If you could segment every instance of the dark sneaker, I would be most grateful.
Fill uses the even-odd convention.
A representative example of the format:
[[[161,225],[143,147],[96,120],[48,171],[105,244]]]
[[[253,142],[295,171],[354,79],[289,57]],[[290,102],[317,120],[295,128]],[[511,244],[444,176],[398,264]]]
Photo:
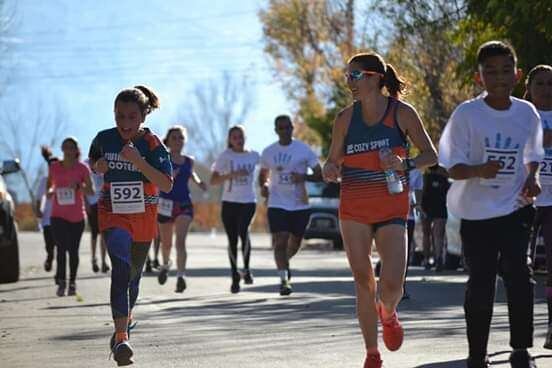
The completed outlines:
[[[186,288],[186,283],[184,278],[182,277],[178,277],[177,280],[175,292],[180,293],[182,293]]]
[[[157,258],[153,260],[152,264],[152,268],[154,269],[158,269],[160,268],[160,264]]]
[[[291,294],[292,292],[292,288],[290,282],[287,280],[283,280],[282,282],[281,280],[280,290],[279,292],[281,296],[286,296]]]
[[[509,358],[510,362],[512,368],[535,368],[537,367],[533,359],[527,350],[516,350],[511,353]]]
[[[65,281],[58,281],[58,287],[56,293],[56,294],[58,297],[62,297],[65,295],[65,291],[66,287]]]
[[[254,283],[253,277],[251,272],[249,271],[251,270],[245,270],[243,278],[245,284],[250,285]],[[288,271],[288,276],[289,274],[289,269]]]
[[[75,282],[71,282],[69,285],[67,293],[68,296],[72,296],[76,295],[76,284]]]
[[[240,276],[238,275],[232,277],[231,292],[232,293],[234,294],[239,292],[240,290]]]
[[[467,368],[490,368],[490,361],[488,357],[489,356],[482,357],[484,358],[468,357],[468,358],[466,362],[467,364]]]
[[[110,271],[110,267],[105,263],[102,263],[101,270],[102,273],[106,273]]]
[[[97,260],[96,259],[92,259],[92,269],[94,273],[96,273],[100,271],[100,269],[97,263]]]
[[[152,267],[152,263],[148,258],[145,264],[145,273],[152,273],[153,271]]]
[[[167,267],[161,267],[160,271],[158,275],[158,283],[162,285],[166,283],[168,276],[169,268]]]
[[[133,360],[131,359],[133,355],[133,350],[130,345],[128,339],[115,344],[112,349],[113,356],[115,361],[116,361],[118,366],[125,366],[133,364]]]
[[[52,268],[52,260],[51,258],[47,258],[44,263],[44,269],[46,272],[50,272]]]
[[[137,324],[138,323],[132,320],[129,320],[127,330],[127,334],[129,339],[130,339],[130,335],[132,330],[136,327]],[[116,334],[114,331],[110,340],[110,348],[113,352],[113,349],[115,345]]]

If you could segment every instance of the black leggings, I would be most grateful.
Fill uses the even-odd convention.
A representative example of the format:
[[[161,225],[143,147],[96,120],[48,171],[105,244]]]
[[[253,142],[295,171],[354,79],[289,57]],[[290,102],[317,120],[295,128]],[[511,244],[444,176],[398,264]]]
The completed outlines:
[[[52,226],[50,225],[46,225],[48,226],[43,226],[43,234],[47,256],[47,259],[51,261],[54,257],[55,242],[53,234]]]
[[[229,245],[229,257],[231,268],[232,276],[236,278],[238,274],[237,267],[237,252],[238,236],[241,240],[244,266],[245,270],[249,270],[249,266],[251,249],[251,245],[249,235],[249,227],[255,213],[256,205],[255,203],[240,203],[223,201],[221,215],[224,226],[228,237]]]
[[[79,251],[80,241],[84,228],[84,220],[79,222],[70,222],[60,218],[51,218],[51,224],[55,241],[58,247],[57,256],[57,263],[56,280],[60,283],[65,283],[66,279],[66,252],[69,252],[70,282],[75,283],[79,262]]]

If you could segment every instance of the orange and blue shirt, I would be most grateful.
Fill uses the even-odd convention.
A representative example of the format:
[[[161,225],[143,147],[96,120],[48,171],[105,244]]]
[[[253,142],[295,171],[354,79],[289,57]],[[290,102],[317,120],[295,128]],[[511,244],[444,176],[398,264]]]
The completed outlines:
[[[397,155],[403,158],[407,158],[408,146],[406,138],[397,123],[396,114],[400,102],[393,98],[389,97],[386,111],[382,120],[375,125],[367,125],[362,118],[361,102],[357,101],[353,104],[353,112],[344,143],[344,154],[342,168],[342,177],[339,212],[341,220],[350,220],[366,224],[375,224],[397,218],[406,219],[409,210],[408,191],[408,174],[402,171],[398,173],[405,190],[401,193],[393,195],[389,193],[385,176],[380,164],[379,151],[383,148],[389,148]]]
[[[101,232],[111,228],[122,228],[128,231],[132,236],[134,241],[141,242],[149,242],[157,235],[157,207],[159,192],[158,188],[129,161],[124,158],[120,153],[126,143],[122,138],[116,127],[99,132],[94,139],[90,148],[89,157],[93,162],[103,158],[107,161],[109,170],[104,174],[104,183],[98,204],[99,226]],[[172,179],[172,167],[168,151],[159,138],[145,127],[143,134],[132,142],[146,162]],[[126,183],[143,183],[143,193],[144,211],[136,213],[114,213],[112,199],[112,186],[120,185]]]

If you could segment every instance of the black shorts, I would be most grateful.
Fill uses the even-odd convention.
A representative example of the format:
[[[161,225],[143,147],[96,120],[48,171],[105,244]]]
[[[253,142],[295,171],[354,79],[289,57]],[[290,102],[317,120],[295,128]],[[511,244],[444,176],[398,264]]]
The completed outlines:
[[[288,232],[298,237],[302,237],[309,222],[311,210],[309,209],[290,211],[279,208],[268,208],[268,212],[267,212],[270,231],[271,233]]]
[[[98,207],[97,203],[88,207],[87,216],[88,222],[92,236],[95,237],[99,234],[98,215]]]

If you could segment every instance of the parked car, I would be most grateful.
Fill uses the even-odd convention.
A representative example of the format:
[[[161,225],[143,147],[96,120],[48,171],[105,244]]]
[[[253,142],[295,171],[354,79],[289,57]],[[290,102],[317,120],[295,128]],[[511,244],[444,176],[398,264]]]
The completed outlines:
[[[21,169],[17,160],[10,161],[4,161],[0,168],[0,283],[7,283],[19,281],[19,254],[18,245],[17,226],[15,220],[15,205],[12,197],[8,191],[3,176],[16,172]]]
[[[338,214],[339,200],[339,184],[335,183],[313,182],[307,182],[307,188],[311,210],[310,219],[304,237],[306,239],[327,239],[332,241],[334,249],[343,249],[343,243],[340,231]]]

